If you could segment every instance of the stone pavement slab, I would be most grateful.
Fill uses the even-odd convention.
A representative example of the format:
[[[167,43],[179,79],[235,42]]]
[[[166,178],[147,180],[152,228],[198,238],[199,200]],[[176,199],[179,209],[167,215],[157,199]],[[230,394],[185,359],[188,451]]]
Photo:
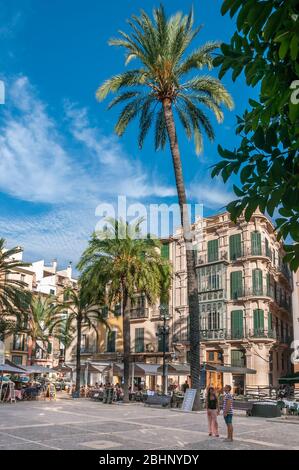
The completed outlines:
[[[59,400],[53,401],[21,402],[14,405],[0,405],[0,450],[34,449],[39,450],[45,449],[124,450],[208,450],[227,449],[240,450],[265,449],[269,450],[286,449],[299,449],[299,435],[295,424],[266,419],[247,417],[243,414],[234,416],[235,439],[234,443],[224,443],[226,429],[223,417],[219,416],[219,427],[221,438],[209,438],[207,434],[207,421],[205,412],[195,413],[184,413],[173,410],[145,407],[141,404],[119,405],[104,405],[87,399],[71,400]]]

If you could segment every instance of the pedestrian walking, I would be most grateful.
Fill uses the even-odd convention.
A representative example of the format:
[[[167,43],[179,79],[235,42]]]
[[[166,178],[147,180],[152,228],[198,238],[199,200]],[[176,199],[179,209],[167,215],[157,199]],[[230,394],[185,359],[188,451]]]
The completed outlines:
[[[228,442],[233,442],[233,426],[232,422],[233,418],[233,398],[231,394],[231,386],[227,384],[224,388],[223,409],[223,414],[224,418],[227,428],[227,438],[224,440]]]
[[[214,387],[210,386],[207,390],[206,397],[206,404],[208,423],[209,436],[219,437],[217,417],[220,414],[219,401],[218,397],[214,388]]]

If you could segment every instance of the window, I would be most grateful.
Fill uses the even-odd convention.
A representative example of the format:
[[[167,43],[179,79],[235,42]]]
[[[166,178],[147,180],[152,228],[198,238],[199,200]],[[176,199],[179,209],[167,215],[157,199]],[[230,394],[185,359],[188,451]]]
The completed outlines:
[[[231,299],[233,300],[243,296],[243,278],[242,271],[235,271],[231,273]]]
[[[140,353],[144,352],[144,328],[136,328],[135,331],[135,351],[136,353]]]
[[[208,352],[208,361],[210,362],[214,362],[214,351],[210,352]]]
[[[259,256],[262,254],[261,239],[261,233],[257,231],[251,233],[251,254],[255,256]]]
[[[245,367],[245,356],[244,351],[240,350],[232,350],[231,353],[231,366],[236,367]]]
[[[220,328],[220,313],[217,309],[217,307],[213,304],[211,309],[211,305],[208,305],[208,311],[209,309],[208,318],[208,330],[219,330]]]
[[[110,353],[115,353],[116,351],[116,331],[108,331],[107,336],[107,352]]]
[[[252,273],[252,277],[253,293],[255,295],[259,295],[263,294],[263,275],[262,270],[258,269],[254,269]]]
[[[205,292],[214,290],[218,290],[222,289],[222,277],[224,274],[220,265],[214,265],[205,267],[199,269],[198,276],[199,288],[199,292]]]
[[[272,252],[269,246],[269,242],[267,238],[265,240],[265,244],[266,256],[270,258],[271,260],[272,258]]]
[[[16,365],[22,365],[23,358],[21,357],[23,356],[16,355],[12,355],[12,362]]]
[[[87,350],[88,346],[88,338],[86,334],[83,334],[81,338],[81,351],[83,351],[83,352]]]
[[[24,283],[25,281],[25,275],[23,274],[21,274],[20,279],[21,277],[21,282]]]
[[[107,305],[106,305],[102,307],[101,310],[101,314],[103,319],[107,319],[108,317],[109,309]]]
[[[271,278],[270,273],[267,273],[266,278],[266,284],[267,292],[267,296],[273,297],[272,293]]]
[[[55,290],[54,289],[50,289],[50,295],[55,295]]]
[[[231,333],[232,339],[239,339],[243,338],[243,311],[241,310],[236,310],[231,312]]]
[[[270,312],[268,312],[268,332],[272,332],[273,328],[273,320],[272,313]]]
[[[232,261],[237,259],[241,257],[242,255],[241,236],[241,234],[236,234],[231,236],[230,236],[229,240],[230,252],[230,260]]]
[[[161,248],[161,257],[165,259],[169,260],[169,244],[163,244]]]
[[[208,241],[208,262],[211,262],[218,261],[219,258],[218,253],[218,239],[214,239],[216,240],[212,240]]]
[[[261,337],[259,336],[264,336],[264,311],[260,309],[256,309],[255,311],[254,309],[254,336]]]
[[[13,346],[13,350],[16,351],[25,351],[25,336],[20,334],[16,334],[15,336],[14,334]]]

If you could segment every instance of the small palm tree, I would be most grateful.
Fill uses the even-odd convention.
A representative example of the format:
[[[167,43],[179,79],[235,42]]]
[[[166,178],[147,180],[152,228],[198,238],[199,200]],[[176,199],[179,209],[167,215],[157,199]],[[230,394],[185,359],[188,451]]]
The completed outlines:
[[[81,357],[81,350],[82,328],[86,328],[93,329],[98,337],[98,327],[99,323],[106,323],[102,316],[101,297],[91,293],[91,289],[82,281],[79,282],[80,289],[67,288],[65,292],[65,302],[59,306],[59,310],[53,318],[50,329],[56,337],[62,339],[65,345],[69,346],[73,338],[76,337],[76,392],[80,391]]]
[[[5,241],[2,237],[0,240],[0,315],[13,315],[15,316],[21,314],[20,309],[27,305],[30,298],[30,294],[24,290],[27,286],[26,283],[20,280],[16,279],[16,270],[29,266],[28,264],[14,258],[21,252],[21,247],[16,247],[9,250],[5,250]]]
[[[18,331],[26,333],[29,338],[28,359],[29,364],[32,364],[36,359],[37,344],[39,341],[48,347],[50,343],[50,339],[51,335],[50,331],[51,323],[57,311],[57,306],[53,297],[46,295],[39,294],[37,295],[33,295],[30,304],[23,314],[22,319],[17,325]]]
[[[106,288],[108,304],[111,306],[120,303],[123,322],[124,368],[124,400],[129,401],[129,378],[131,345],[130,328],[130,314],[127,308],[129,300],[133,306],[137,293],[145,296],[150,304],[154,304],[160,295],[169,290],[170,278],[170,265],[160,257],[160,242],[149,237],[141,238],[141,219],[135,223],[131,225],[120,220],[108,219],[108,225],[104,230],[93,235],[86,250],[83,254],[78,266],[83,272],[82,276],[93,291]]]
[[[114,76],[101,85],[97,92],[97,98],[102,101],[110,93],[118,93],[108,107],[124,104],[115,128],[117,135],[122,136],[130,122],[138,117],[139,122],[139,131],[138,142],[140,149],[152,125],[154,126],[155,150],[163,149],[169,140],[174,169],[181,215],[181,222],[186,247],[188,299],[191,328],[190,342],[191,354],[191,374],[193,387],[199,388],[199,315],[195,261],[195,256],[192,249],[192,238],[190,229],[186,195],[176,125],[176,121],[180,122],[188,138],[194,137],[196,153],[201,152],[203,141],[203,132],[213,141],[214,132],[210,121],[203,108],[212,111],[219,123],[223,121],[222,104],[232,110],[233,104],[231,96],[219,80],[208,75],[198,75],[197,71],[206,67],[212,69],[212,52],[219,47],[219,42],[208,42],[190,53],[186,52],[199,33],[200,28],[194,28],[193,11],[187,17],[179,13],[167,19],[163,7],[154,10],[153,20],[142,10],[140,17],[133,16],[129,23],[131,30],[130,35],[120,30],[120,38],[111,40],[109,45],[123,47],[126,52],[126,64],[135,59],[139,60],[140,67]]]

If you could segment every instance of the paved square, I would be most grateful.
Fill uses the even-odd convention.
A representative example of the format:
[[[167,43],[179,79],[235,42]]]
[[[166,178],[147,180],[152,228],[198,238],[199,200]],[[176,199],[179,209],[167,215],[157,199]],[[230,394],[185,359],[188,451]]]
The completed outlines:
[[[173,410],[145,407],[141,404],[117,405],[105,405],[85,399],[74,400],[60,398],[52,402],[39,401],[0,405],[0,450],[35,449],[72,450],[77,449],[96,450],[173,450],[236,449],[299,450],[299,420],[284,422],[279,419],[248,418],[242,413],[234,417],[235,442],[231,444],[223,441],[225,434],[225,427],[222,416],[219,417],[220,431],[221,438],[209,438],[207,434],[207,422],[205,412],[195,413],[185,413]]]

